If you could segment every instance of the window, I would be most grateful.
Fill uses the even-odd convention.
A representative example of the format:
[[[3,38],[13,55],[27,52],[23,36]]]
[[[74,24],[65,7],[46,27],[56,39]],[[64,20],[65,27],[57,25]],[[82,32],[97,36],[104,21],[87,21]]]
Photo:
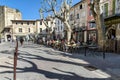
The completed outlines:
[[[53,21],[50,23],[53,24]]]
[[[81,9],[82,9],[82,4],[78,7]]]
[[[40,25],[42,25],[42,21],[40,21]]]
[[[23,22],[20,24],[23,25]]]
[[[90,3],[93,3],[93,0],[90,0]]]
[[[82,23],[82,26],[85,26],[85,23]]]
[[[29,25],[29,22],[27,22],[27,25]]]
[[[30,32],[30,28],[28,28],[28,32]]]
[[[42,28],[40,28],[40,32],[42,32]]]
[[[16,21],[16,26],[18,24]]]
[[[59,24],[59,19],[58,21],[58,26]]]
[[[116,12],[119,14],[120,12],[120,0],[118,0],[117,4],[118,2],[118,8]]]
[[[63,28],[61,25],[61,32]]]
[[[101,6],[102,12],[103,10],[103,6]]]
[[[58,26],[58,30],[59,32],[59,27],[61,26]]]
[[[48,21],[45,22],[48,24]]]
[[[89,27],[91,28],[95,28],[96,26],[96,24],[94,23],[89,23]]]
[[[19,32],[22,32],[22,28],[19,28]]]
[[[62,20],[61,23],[62,25]]]
[[[118,24],[118,29],[120,29],[120,24]]]
[[[79,19],[79,14],[77,14],[77,19]]]
[[[92,15],[92,11],[90,9],[89,14],[91,17]]]
[[[70,18],[71,22],[73,19],[73,15],[71,13]]]
[[[108,15],[108,3],[104,4],[104,16],[107,17]]]
[[[35,22],[33,22],[33,25],[35,25]]]

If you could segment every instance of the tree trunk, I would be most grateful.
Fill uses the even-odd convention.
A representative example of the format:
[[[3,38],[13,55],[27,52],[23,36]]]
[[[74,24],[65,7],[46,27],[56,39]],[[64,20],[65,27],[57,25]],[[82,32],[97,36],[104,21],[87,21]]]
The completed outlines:
[[[71,31],[67,31],[67,44],[70,44],[71,36],[72,31],[71,33]]]
[[[67,21],[64,22],[67,32],[67,44],[69,45],[70,44],[71,36],[72,32],[71,27],[68,23]]]
[[[94,1],[91,5],[90,3],[91,7],[91,8],[95,21],[98,34],[98,46],[101,48],[99,49],[103,49],[104,44],[105,40],[105,34],[104,25],[104,21],[103,17],[100,12],[100,0],[94,0]]]
[[[104,31],[102,27],[104,27],[103,24],[102,19],[101,21],[101,17],[102,16],[98,15],[96,17],[96,25],[98,32],[98,44],[101,50],[102,49],[103,49],[105,39],[104,38],[104,34],[105,36]]]

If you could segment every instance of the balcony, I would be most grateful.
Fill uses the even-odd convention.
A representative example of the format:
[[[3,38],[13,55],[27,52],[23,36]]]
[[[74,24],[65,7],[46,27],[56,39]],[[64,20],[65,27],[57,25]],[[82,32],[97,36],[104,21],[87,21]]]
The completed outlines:
[[[114,11],[112,10],[105,13],[103,13],[103,17],[106,25],[113,24],[120,23],[120,8],[118,8]]]
[[[75,27],[73,28],[73,32],[81,32],[86,30],[86,26],[82,26],[80,27]]]

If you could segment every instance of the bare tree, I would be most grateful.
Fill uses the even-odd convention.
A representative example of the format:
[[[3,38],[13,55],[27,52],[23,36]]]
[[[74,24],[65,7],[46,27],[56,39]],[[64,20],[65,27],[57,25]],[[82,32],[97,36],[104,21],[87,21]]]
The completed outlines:
[[[69,14],[71,6],[72,0],[42,0],[41,3],[42,4],[41,9],[43,9],[43,12],[45,12],[53,14],[54,17],[59,19],[60,20],[64,23],[64,27],[66,28],[67,32],[67,40],[68,44],[69,44],[71,37],[72,30],[70,25],[68,21],[69,21]],[[61,15],[62,13],[62,17]],[[59,12],[61,13],[58,13]]]
[[[52,16],[48,16],[46,17],[48,18],[44,19],[43,11],[44,12],[42,8],[39,9],[40,17],[40,18],[46,27],[47,36],[49,36],[47,38],[52,35],[53,30],[54,31],[52,27],[53,25],[54,23],[55,25],[54,19],[56,18]],[[48,23],[49,21],[51,24],[50,26]]]
[[[89,5],[95,20],[96,26],[98,33],[98,44],[100,47],[101,49],[104,45],[105,39],[105,31],[104,20],[102,15],[100,11],[100,0],[92,0],[92,3],[91,1]]]

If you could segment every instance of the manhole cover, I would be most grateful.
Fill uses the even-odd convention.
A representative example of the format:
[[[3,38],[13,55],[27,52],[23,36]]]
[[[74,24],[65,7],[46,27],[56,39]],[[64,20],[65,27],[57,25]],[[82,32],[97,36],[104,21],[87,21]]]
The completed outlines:
[[[93,71],[99,69],[93,66],[85,66],[83,67],[89,70],[89,71]]]

